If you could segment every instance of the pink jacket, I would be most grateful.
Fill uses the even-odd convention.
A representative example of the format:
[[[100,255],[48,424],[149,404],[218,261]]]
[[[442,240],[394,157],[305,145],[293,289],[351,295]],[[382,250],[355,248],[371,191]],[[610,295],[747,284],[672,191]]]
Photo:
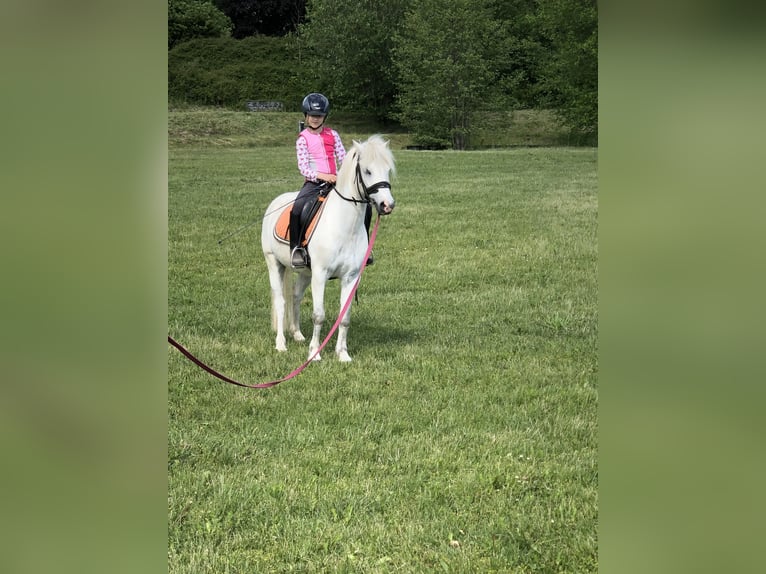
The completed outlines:
[[[299,135],[296,142],[296,149],[299,171],[307,181],[316,181],[317,172],[337,174],[337,169],[345,157],[346,152],[340,137],[336,131],[324,126],[319,134],[314,134],[305,128]]]

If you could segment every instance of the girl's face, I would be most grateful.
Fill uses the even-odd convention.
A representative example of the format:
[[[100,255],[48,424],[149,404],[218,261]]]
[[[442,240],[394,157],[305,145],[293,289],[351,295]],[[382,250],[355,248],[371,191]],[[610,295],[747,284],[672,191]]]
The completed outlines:
[[[308,127],[315,130],[319,128],[322,124],[324,120],[325,116],[321,115],[308,115],[306,120]]]

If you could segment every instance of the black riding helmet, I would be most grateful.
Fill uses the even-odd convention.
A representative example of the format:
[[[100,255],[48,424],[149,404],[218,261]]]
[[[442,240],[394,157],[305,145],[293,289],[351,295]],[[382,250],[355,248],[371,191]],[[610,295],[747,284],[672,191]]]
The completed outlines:
[[[329,100],[322,94],[318,93],[310,93],[303,99],[302,106],[303,113],[307,115],[320,115],[327,116],[329,112],[330,106]]]

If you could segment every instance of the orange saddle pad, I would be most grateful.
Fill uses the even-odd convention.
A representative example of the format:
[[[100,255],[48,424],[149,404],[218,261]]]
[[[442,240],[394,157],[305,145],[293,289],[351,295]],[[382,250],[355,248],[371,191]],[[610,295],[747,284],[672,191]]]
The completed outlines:
[[[278,220],[275,226],[274,233],[275,238],[284,243],[289,243],[290,237],[290,215],[293,204],[291,204],[282,211]],[[302,245],[305,247],[308,243],[319,220],[324,208],[324,197],[320,197],[319,200],[320,205],[309,223],[307,227]]]

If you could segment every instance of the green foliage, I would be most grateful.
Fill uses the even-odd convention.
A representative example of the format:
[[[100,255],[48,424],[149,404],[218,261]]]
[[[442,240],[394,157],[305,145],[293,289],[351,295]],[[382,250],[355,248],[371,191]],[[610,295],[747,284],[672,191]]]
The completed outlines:
[[[400,33],[395,36],[395,60],[398,76],[398,118],[412,133],[416,141],[425,145],[444,144],[456,149],[464,149],[468,146],[471,129],[471,121],[476,110],[488,107],[498,75],[499,48],[502,30],[487,4],[479,0],[416,0],[407,12]]]
[[[212,0],[231,19],[234,25],[232,36],[239,39],[254,35],[266,35],[281,36],[294,33],[305,12],[305,0],[259,0],[255,2],[251,0]]]
[[[308,91],[321,91],[330,98],[334,111],[364,112],[377,122],[398,121],[410,132],[416,145],[438,148],[470,149],[472,137],[478,137],[475,113],[486,112],[503,113],[526,109],[555,110],[569,130],[568,142],[589,145],[597,143],[598,89],[598,63],[597,12],[595,0],[397,0],[381,3],[346,0],[308,0],[305,22],[299,27],[299,35],[280,38],[249,36],[240,42],[195,40],[181,43],[169,53],[169,98],[171,105],[214,105],[241,108],[248,99],[282,100],[288,110],[295,109]],[[300,11],[301,3],[274,1],[258,9]],[[220,2],[232,10],[246,10],[244,2]],[[169,38],[175,38],[179,32],[169,15]],[[196,0],[173,0],[168,8],[183,6]]]
[[[172,349],[168,349],[168,570],[170,574],[238,572],[597,572],[598,564],[597,166],[595,150],[555,148],[472,152],[396,152],[399,176],[393,181],[398,210],[382,221],[376,245],[376,264],[363,274],[359,302],[353,305],[349,345],[355,362],[341,365],[331,351],[293,380],[266,391],[242,389],[215,380]],[[219,245],[217,239],[259,217],[273,197],[300,184],[292,146],[255,148],[188,147],[170,148],[168,192],[168,332],[223,373],[252,384],[287,374],[305,358],[308,346],[290,341],[287,353],[276,353],[271,329],[268,275],[259,247],[259,225]],[[326,289],[327,329],[339,307],[337,281]],[[304,333],[310,324],[310,297],[302,306]]]
[[[265,100],[282,102],[286,110],[299,109],[303,97],[304,83],[300,76],[299,53],[294,37],[274,37],[259,36],[237,40],[230,38],[214,38],[194,40],[180,44],[168,53],[168,97],[171,105],[188,104],[225,106],[237,109],[243,109],[247,100]]]
[[[573,133],[587,143],[595,143],[597,139],[598,123],[598,21],[596,0],[540,0],[538,18],[538,23],[541,33],[552,48],[545,64],[543,84],[547,96],[543,102],[556,109]]]
[[[498,67],[499,71],[498,88],[500,95],[498,108],[515,109],[526,109],[540,107],[539,88],[546,49],[541,38],[536,18],[537,0],[499,0],[495,6],[495,17],[500,21],[502,29]]]
[[[378,119],[383,120],[391,115],[395,92],[395,73],[391,52],[393,31],[399,27],[406,2],[402,0],[390,0],[386,2],[360,2],[356,0],[310,0],[307,5],[306,21],[300,28],[300,34],[305,46],[305,59],[311,74],[312,85],[329,96],[333,107],[340,109],[368,110]]]
[[[197,38],[222,37],[228,37],[233,27],[231,20],[209,0],[168,0],[168,45],[169,49],[182,42]]]

